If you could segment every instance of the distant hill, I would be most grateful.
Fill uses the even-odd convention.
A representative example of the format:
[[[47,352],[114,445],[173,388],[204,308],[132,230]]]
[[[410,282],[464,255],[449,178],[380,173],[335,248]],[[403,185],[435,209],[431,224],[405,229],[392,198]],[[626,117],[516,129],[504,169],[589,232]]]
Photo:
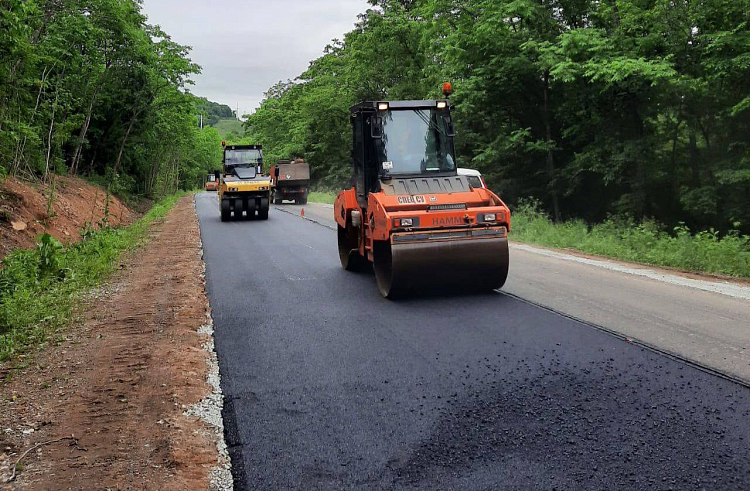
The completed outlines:
[[[235,133],[240,136],[244,134],[244,129],[241,121],[237,120],[233,118],[222,119],[210,125],[217,129],[222,138],[226,138],[228,134]]]
[[[213,102],[205,98],[198,98],[196,105],[198,110],[204,117],[204,125],[209,126],[214,126],[222,120],[234,120],[235,116],[233,111],[229,106]]]
[[[242,126],[242,122],[236,119],[234,111],[229,106],[211,101],[203,97],[197,97],[196,106],[199,113],[203,115],[203,125],[216,128],[222,138],[226,138],[231,134],[235,134],[240,138],[244,133],[244,129]]]

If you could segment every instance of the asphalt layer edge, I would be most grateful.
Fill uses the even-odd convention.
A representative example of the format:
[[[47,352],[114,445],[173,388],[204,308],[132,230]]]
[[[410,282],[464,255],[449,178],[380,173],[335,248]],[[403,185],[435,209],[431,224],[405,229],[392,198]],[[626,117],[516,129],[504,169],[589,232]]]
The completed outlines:
[[[208,340],[201,345],[207,355],[206,360],[208,367],[207,382],[211,388],[211,393],[197,403],[187,408],[185,415],[198,417],[208,425],[214,433],[218,455],[217,464],[209,473],[209,491],[233,491],[234,485],[232,462],[226,440],[226,424],[224,416],[225,401],[221,386],[221,377],[215,343],[215,327],[206,282],[206,265],[204,255],[203,238],[199,236],[198,251],[202,271],[203,287],[206,298],[206,323],[198,328],[198,333],[208,336]],[[195,196],[193,196],[193,205],[200,231],[200,224]]]
[[[746,388],[750,388],[750,382],[743,379],[726,373],[694,360],[635,338],[632,338],[607,327],[588,321],[582,319],[555,309],[526,299],[502,290],[494,290],[495,292],[521,301],[525,303],[539,308],[574,321],[591,328],[605,333],[629,344],[635,345],[705,372],[729,381]],[[303,219],[334,231],[335,228],[319,221],[276,206],[274,209]]]
[[[298,216],[298,217],[332,230],[337,230],[333,226],[329,225],[317,220],[310,218],[306,216],[298,215],[297,213],[293,213],[292,211],[281,208],[279,206],[275,206],[274,209],[293,216]],[[302,207],[301,210],[304,210],[304,207]]]
[[[542,309],[561,316],[607,334],[628,343],[648,350],[671,359],[685,364],[702,371],[729,381],[746,388],[750,388],[750,382],[729,374],[723,372],[709,366],[670,351],[640,340],[625,335],[609,328],[579,318],[574,316],[515,295],[501,290],[495,290],[495,292],[521,301],[525,303]]]

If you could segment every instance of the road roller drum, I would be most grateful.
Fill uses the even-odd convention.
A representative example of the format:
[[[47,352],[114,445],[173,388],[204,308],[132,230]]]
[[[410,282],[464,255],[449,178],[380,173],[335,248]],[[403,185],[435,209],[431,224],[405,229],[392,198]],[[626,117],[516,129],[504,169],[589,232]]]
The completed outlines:
[[[354,146],[352,153],[352,187],[339,193],[334,204],[334,216],[338,225],[338,245],[342,268],[349,270],[359,270],[371,263],[379,290],[387,298],[426,292],[454,293],[502,288],[509,270],[508,235],[510,228],[510,210],[497,195],[482,186],[474,188],[465,176],[458,175],[453,141],[454,131],[449,100],[450,86],[446,85],[445,100],[417,101],[369,101],[354,106],[350,109]]]

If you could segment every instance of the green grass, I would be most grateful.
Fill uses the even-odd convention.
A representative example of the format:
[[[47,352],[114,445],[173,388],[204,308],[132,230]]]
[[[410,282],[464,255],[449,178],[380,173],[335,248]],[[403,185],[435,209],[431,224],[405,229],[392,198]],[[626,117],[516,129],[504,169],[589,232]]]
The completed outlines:
[[[308,194],[308,200],[311,202],[318,203],[333,204],[335,200],[337,193],[330,191],[313,191]]]
[[[233,132],[243,136],[244,130],[242,122],[235,119],[221,119],[212,127],[216,128],[222,138],[226,138],[226,136]]]
[[[591,226],[580,220],[573,220],[557,224],[552,222],[547,215],[539,211],[539,206],[532,201],[523,203],[513,210],[511,240],[560,249],[571,249],[591,254],[637,263],[674,268],[690,272],[724,275],[740,278],[750,278],[750,237],[733,233],[721,235],[714,231],[692,233],[685,225],[668,232],[663,225],[650,221],[637,222],[626,218],[612,218],[602,223]],[[333,204],[336,193],[328,191],[310,192],[309,202]]]
[[[56,333],[69,326],[84,295],[99,284],[117,269],[122,254],[143,244],[148,230],[154,221],[166,215],[180,197],[176,195],[165,198],[159,202],[142,218],[128,227],[96,230],[89,228],[82,231],[84,241],[65,247],[49,235],[42,236],[40,242],[34,250],[22,250],[14,252],[3,259],[0,271],[0,362],[10,359],[48,341]]]
[[[525,202],[513,210],[511,240],[561,249],[571,249],[591,254],[637,263],[674,268],[691,272],[723,275],[750,279],[750,237],[733,233],[721,235],[714,231],[692,232],[685,226],[677,227],[670,232],[663,226],[653,221],[645,221],[638,223],[631,219],[621,218],[611,218],[603,223],[591,226],[580,220],[573,220],[557,224],[553,223],[546,214],[539,211],[539,206],[533,202]],[[327,191],[310,192],[309,201],[321,203],[333,203],[336,193]]]
[[[639,263],[669,267],[691,272],[726,275],[741,278],[750,278],[750,237],[732,233],[721,236],[716,231],[705,231],[693,234],[686,226],[679,226],[669,233],[664,226],[652,221],[637,222],[626,218],[611,218],[603,223],[590,226],[581,220],[576,220],[555,224],[533,203],[524,203],[513,211],[511,239],[553,248],[572,249],[586,253]]]

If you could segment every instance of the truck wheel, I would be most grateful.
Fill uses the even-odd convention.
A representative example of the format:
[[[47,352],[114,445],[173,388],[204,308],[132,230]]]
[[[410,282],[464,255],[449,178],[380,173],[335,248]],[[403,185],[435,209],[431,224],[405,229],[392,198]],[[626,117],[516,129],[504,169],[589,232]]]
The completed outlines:
[[[255,218],[256,207],[257,203],[255,199],[254,198],[250,198],[247,202],[247,207],[246,211],[248,221],[249,220],[254,220]]]
[[[261,220],[267,220],[269,215],[269,200],[266,198],[262,198],[260,201],[260,206],[258,210],[258,219]]]
[[[234,219],[235,221],[240,220],[243,218],[243,201],[241,198],[238,198],[234,199]]]
[[[347,230],[339,225],[338,228],[338,245],[340,260],[342,268],[348,271],[361,271],[365,269],[367,262],[359,253],[356,236],[353,237]]]
[[[230,204],[229,200],[221,200],[220,207],[221,217],[221,221],[224,222],[229,221],[231,217],[231,211]]]
[[[281,193],[277,192],[275,192],[274,197],[274,204],[277,205],[281,205],[283,202],[283,197]]]

